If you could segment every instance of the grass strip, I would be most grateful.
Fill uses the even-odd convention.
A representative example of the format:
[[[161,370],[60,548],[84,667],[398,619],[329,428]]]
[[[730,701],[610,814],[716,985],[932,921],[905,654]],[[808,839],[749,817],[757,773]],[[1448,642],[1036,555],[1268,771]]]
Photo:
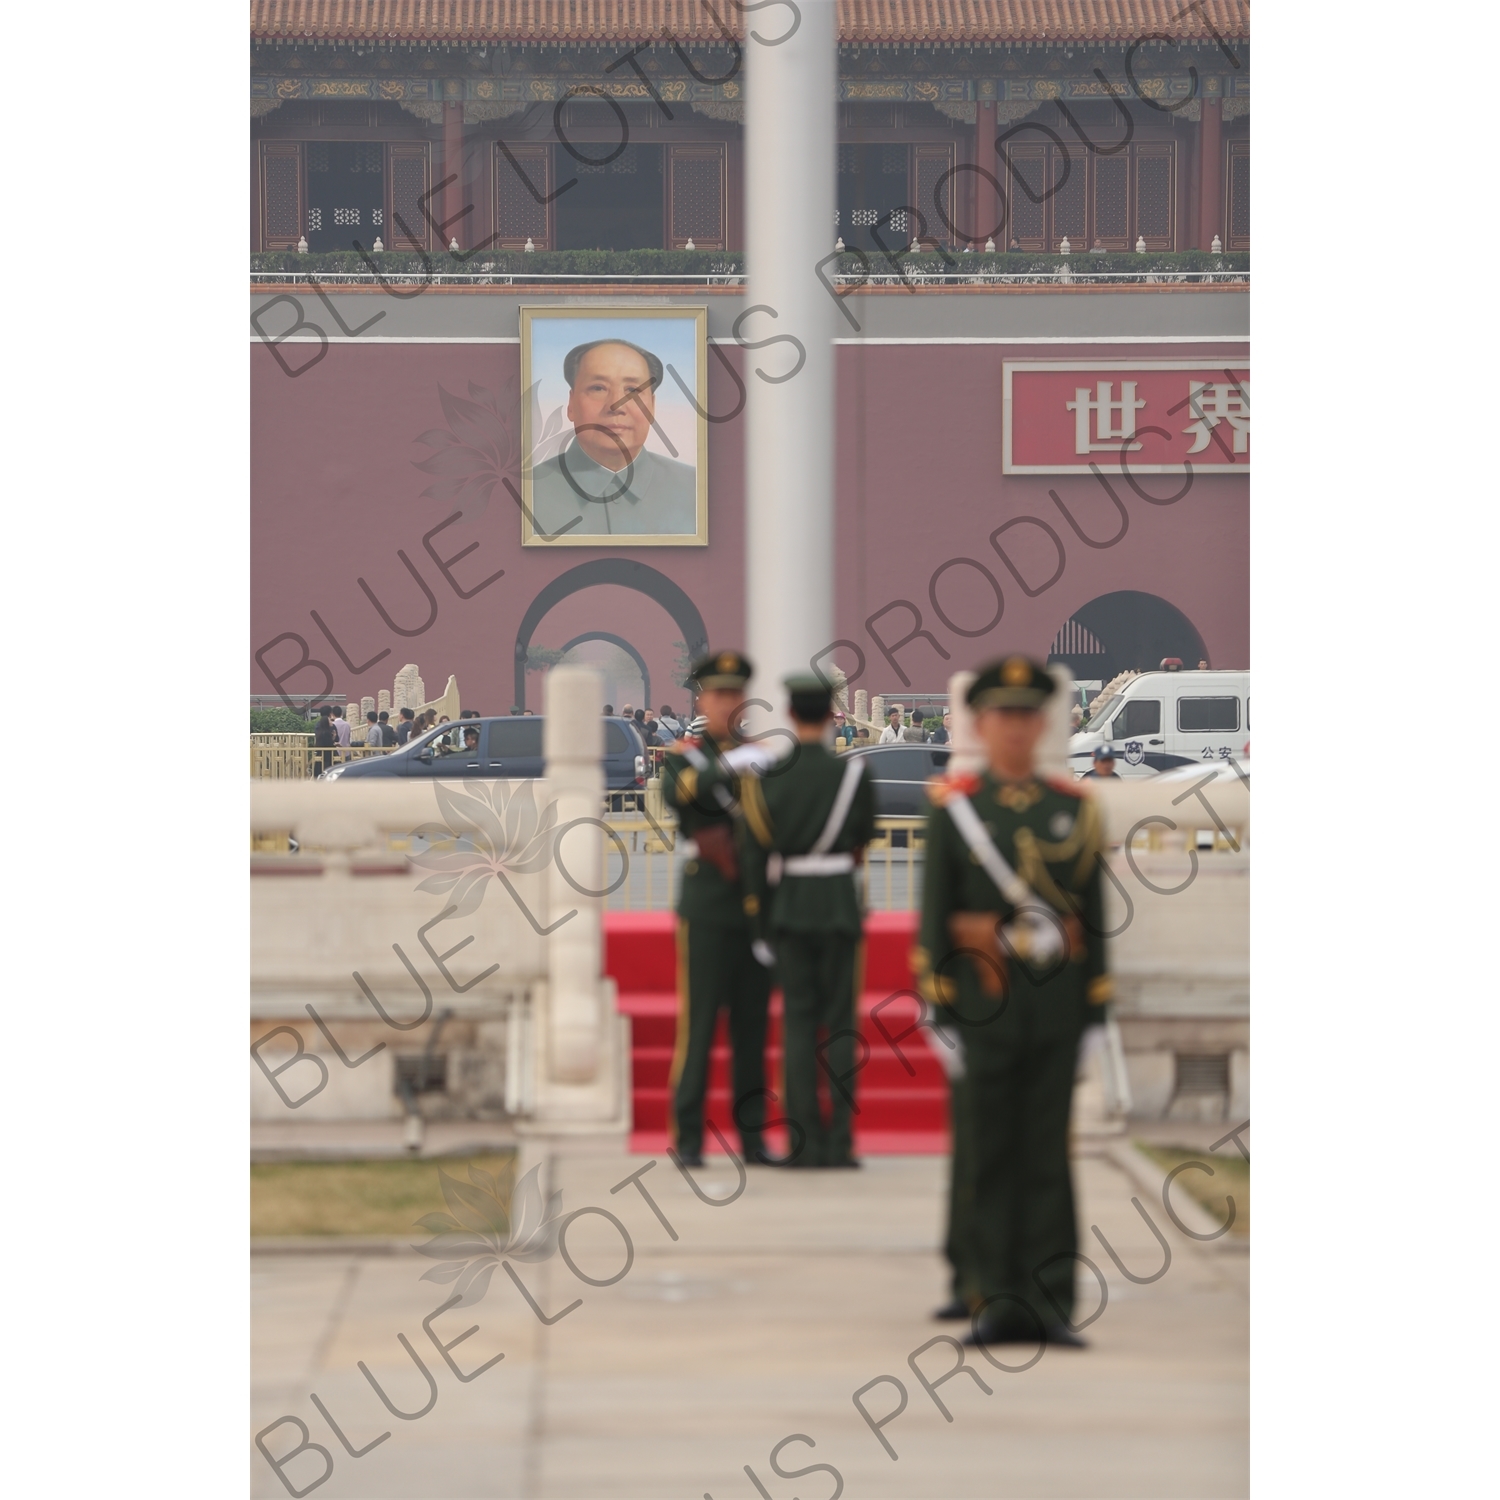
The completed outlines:
[[[1250,1164],[1239,1153],[1221,1154],[1196,1151],[1180,1146],[1159,1146],[1136,1142],[1137,1147],[1148,1157],[1162,1167],[1164,1175],[1185,1162],[1205,1163],[1213,1168],[1213,1176],[1197,1168],[1182,1172],[1172,1183],[1172,1193],[1183,1191],[1206,1209],[1216,1222],[1222,1224],[1229,1216],[1228,1197],[1234,1199],[1234,1218],[1229,1233],[1238,1236],[1248,1236],[1250,1221]]]
[[[514,1179],[515,1152],[497,1152],[447,1158],[269,1162],[251,1164],[251,1238],[347,1236],[428,1238],[415,1222],[425,1214],[447,1211],[439,1181],[439,1170],[467,1183],[469,1165],[475,1165],[499,1178],[507,1198]]]

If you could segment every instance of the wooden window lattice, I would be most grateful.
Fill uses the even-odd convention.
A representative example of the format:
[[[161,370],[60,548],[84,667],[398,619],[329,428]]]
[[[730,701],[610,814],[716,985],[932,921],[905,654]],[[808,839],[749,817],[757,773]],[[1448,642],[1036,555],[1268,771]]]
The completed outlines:
[[[263,200],[262,239],[265,249],[294,249],[303,231],[302,188],[303,162],[301,145],[297,143],[267,143],[263,148]]]
[[[1248,250],[1250,246],[1250,161],[1248,141],[1232,141],[1229,146],[1227,179],[1228,193],[1228,240],[1225,250]]]
[[[707,148],[671,147],[669,162],[669,246],[680,249],[690,237],[701,249],[723,249],[725,241],[725,154],[720,146]]]
[[[914,148],[914,195],[912,202],[920,212],[924,233],[941,241],[951,240],[955,232],[949,227],[956,222],[952,206],[953,177],[948,174],[953,165],[953,149],[951,145],[929,146],[924,145]]]
[[[388,243],[391,249],[426,248],[427,228],[421,201],[428,187],[428,170],[427,147],[423,146],[390,146],[389,151],[388,191],[391,210]]]
[[[1038,145],[1016,145],[1008,148],[1007,172],[1003,181],[1010,219],[1007,234],[1016,238],[1025,250],[1041,250],[1045,248],[1046,174],[1046,149]]]
[[[1148,249],[1171,249],[1173,244],[1173,171],[1172,148],[1168,145],[1137,148],[1136,164],[1136,210],[1137,234],[1145,239]]]
[[[1082,252],[1088,249],[1087,207],[1088,203],[1088,158],[1080,152],[1071,152],[1071,170],[1067,170],[1068,161],[1061,152],[1052,147],[1049,183],[1055,190],[1050,201],[1052,216],[1051,250],[1059,249],[1061,238],[1068,237],[1072,250]]]
[[[1129,161],[1125,153],[1114,156],[1098,156],[1093,163],[1094,181],[1094,217],[1093,238],[1107,248],[1121,250],[1131,248],[1128,236],[1129,221],[1128,187]]]
[[[551,148],[547,145],[509,145],[516,166],[495,146],[495,171],[496,233],[499,248],[523,248],[529,237],[537,249],[552,249],[550,205],[537,201],[538,196],[545,200],[551,192]],[[518,166],[530,181],[531,190],[518,174]]]

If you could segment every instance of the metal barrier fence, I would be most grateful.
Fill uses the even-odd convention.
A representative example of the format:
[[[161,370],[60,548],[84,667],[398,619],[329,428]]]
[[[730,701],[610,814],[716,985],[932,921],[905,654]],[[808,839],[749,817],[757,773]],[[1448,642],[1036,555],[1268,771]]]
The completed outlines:
[[[253,779],[311,779],[320,766],[334,766],[354,760],[390,754],[398,747],[370,747],[355,745],[343,748],[314,748],[311,735],[293,734],[252,734],[250,738],[250,774]],[[645,792],[639,789],[606,793],[606,811],[639,806]],[[649,747],[648,776],[657,776],[661,759],[667,753],[665,747]]]
[[[610,831],[607,850],[606,909],[613,911],[663,911],[675,908],[685,856],[679,850],[674,821],[615,812],[603,819]],[[872,910],[913,910],[919,904],[925,821],[922,817],[877,818],[877,832],[856,875],[865,907]]]
[[[252,734],[250,745],[250,774],[253,779],[311,779],[320,766],[331,766],[357,759],[390,754],[392,749],[355,745],[345,748],[314,748],[311,735],[289,734],[282,735]]]

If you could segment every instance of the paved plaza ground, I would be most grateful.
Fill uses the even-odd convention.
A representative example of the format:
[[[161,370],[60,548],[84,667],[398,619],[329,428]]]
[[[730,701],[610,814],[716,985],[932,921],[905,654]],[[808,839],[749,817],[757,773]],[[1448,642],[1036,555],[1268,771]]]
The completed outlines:
[[[605,1207],[627,1226],[635,1251],[629,1274],[607,1289],[582,1284],[558,1258],[516,1268],[545,1314],[555,1315],[581,1295],[583,1304],[545,1328],[502,1272],[477,1306],[445,1315],[431,1326],[447,1343],[476,1323],[479,1331],[451,1351],[465,1374],[502,1351],[505,1359],[467,1384],[454,1378],[421,1325],[448,1290],[417,1278],[434,1263],[405,1250],[278,1249],[253,1256],[253,1431],[286,1414],[299,1416],[335,1459],[333,1476],[315,1492],[324,1497],[674,1497],[757,1500],[748,1466],[773,1500],[828,1500],[836,1486],[827,1471],[778,1478],[769,1456],[781,1438],[803,1433],[777,1457],[784,1473],[830,1463],[854,1497],[1234,1497],[1248,1492],[1248,1257],[1242,1245],[1198,1245],[1170,1225],[1146,1169],[1126,1170],[1113,1158],[1086,1155],[1075,1166],[1085,1250],[1107,1275],[1108,1307],[1088,1329],[1089,1351],[1049,1350],[1030,1370],[1007,1374],[967,1351],[992,1395],[961,1374],[937,1390],[954,1417],[948,1424],[909,1368],[908,1355],[936,1334],[963,1330],[928,1318],[945,1291],[939,1244],[948,1161],[939,1157],[873,1157],[860,1172],[800,1173],[751,1168],[743,1195],[719,1208],[701,1202],[665,1157],[643,1179],[680,1238],[672,1242],[636,1189],[609,1190],[651,1158],[582,1157],[554,1163],[565,1209]],[[568,1232],[569,1249],[581,1271],[604,1280],[625,1262],[621,1238],[601,1216],[589,1214]],[[909,1403],[883,1430],[898,1457],[890,1458],[852,1404],[853,1393],[882,1374],[901,1380]],[[1171,1268],[1151,1285],[1134,1285],[1119,1273],[1088,1227],[1097,1224],[1129,1271],[1149,1276],[1163,1255],[1130,1199],[1144,1202],[1172,1248]],[[436,1381],[436,1404],[414,1421],[390,1417],[357,1366],[363,1360],[398,1409],[420,1411],[430,1391],[397,1337],[403,1333]],[[698,1176],[705,1193],[728,1196],[738,1179],[727,1159],[713,1156]],[[360,1459],[349,1457],[310,1400],[316,1392],[356,1449],[388,1430],[392,1435]],[[269,1498],[287,1490],[252,1448],[252,1494]],[[880,1383],[863,1398],[877,1420],[901,1403],[895,1385]],[[287,1471],[299,1490],[323,1472],[321,1458],[304,1452]],[[935,1381],[955,1356],[941,1343],[919,1358]],[[277,1457],[296,1446],[298,1430],[287,1424],[265,1438]],[[1093,1273],[1081,1268],[1080,1309],[1099,1305]],[[1008,1365],[1028,1361],[1031,1347],[994,1351]]]

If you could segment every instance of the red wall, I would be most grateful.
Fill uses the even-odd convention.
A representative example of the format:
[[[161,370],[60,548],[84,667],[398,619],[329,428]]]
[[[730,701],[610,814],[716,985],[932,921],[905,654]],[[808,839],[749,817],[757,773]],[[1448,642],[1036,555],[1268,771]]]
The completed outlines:
[[[456,672],[465,706],[501,713],[512,703],[517,626],[537,592],[560,573],[596,557],[629,558],[664,572],[693,598],[714,645],[740,642],[744,619],[743,419],[710,427],[710,544],[704,548],[521,548],[519,509],[505,488],[492,484],[486,507],[430,541],[442,559],[479,544],[450,570],[465,592],[502,569],[504,575],[463,601],[423,545],[423,536],[457,508],[452,499],[421,497],[440,478],[413,466],[436,451],[416,440],[429,429],[450,430],[438,389],[468,400],[471,383],[499,408],[460,436],[477,444],[467,462],[477,479],[495,475],[498,461],[516,483],[518,350],[516,344],[337,344],[295,379],[287,375],[271,350],[252,346],[252,644],[291,694],[325,690],[316,667],[285,676],[302,655],[298,641],[268,644],[284,632],[300,636],[343,694],[375,694],[407,660],[417,662],[432,696]],[[895,653],[916,690],[941,691],[949,671],[1011,648],[1043,653],[1068,615],[1099,594],[1131,588],[1165,597],[1197,626],[1215,667],[1249,663],[1248,479],[1198,475],[1189,494],[1175,506],[1151,506],[1117,483],[1130,524],[1117,544],[1099,549],[1080,541],[1051,495],[1054,491],[1089,538],[1105,542],[1119,531],[1120,515],[1093,477],[1001,476],[1001,375],[1003,358],[1196,358],[1217,353],[1200,346],[931,345],[841,346],[839,356],[837,630],[866,652],[865,688],[890,694],[904,687],[865,627],[867,618],[898,598],[912,602],[950,660],[921,638]],[[647,657],[655,705],[685,698],[671,683],[680,628],[657,603],[626,588],[599,586],[560,603],[533,633],[533,645],[556,646],[590,628],[625,636]],[[928,593],[934,569],[958,557],[982,564],[1002,587],[1004,615],[983,637],[968,640],[941,624]],[[1025,515],[1047,524],[1064,546],[1062,576],[1033,598],[1017,583],[988,540],[1002,523]],[[994,615],[994,593],[980,572],[964,563],[939,580],[939,601],[953,623],[971,629]],[[1029,588],[1056,572],[1057,551],[1039,524],[1011,528],[1001,540]],[[739,394],[715,357],[710,359],[710,412],[728,411]],[[899,608],[874,625],[888,643],[901,639],[916,622]],[[357,667],[386,650],[391,653],[357,674],[344,665],[314,618],[315,610]],[[1159,474],[1139,481],[1154,496],[1170,495],[1181,481]],[[251,657],[251,692],[274,692],[272,677]],[[358,583],[366,583],[408,638],[384,623]],[[316,346],[285,344],[279,350],[294,369]],[[403,552],[436,599],[436,616],[404,564]],[[531,678],[531,706],[539,708],[539,678]]]

